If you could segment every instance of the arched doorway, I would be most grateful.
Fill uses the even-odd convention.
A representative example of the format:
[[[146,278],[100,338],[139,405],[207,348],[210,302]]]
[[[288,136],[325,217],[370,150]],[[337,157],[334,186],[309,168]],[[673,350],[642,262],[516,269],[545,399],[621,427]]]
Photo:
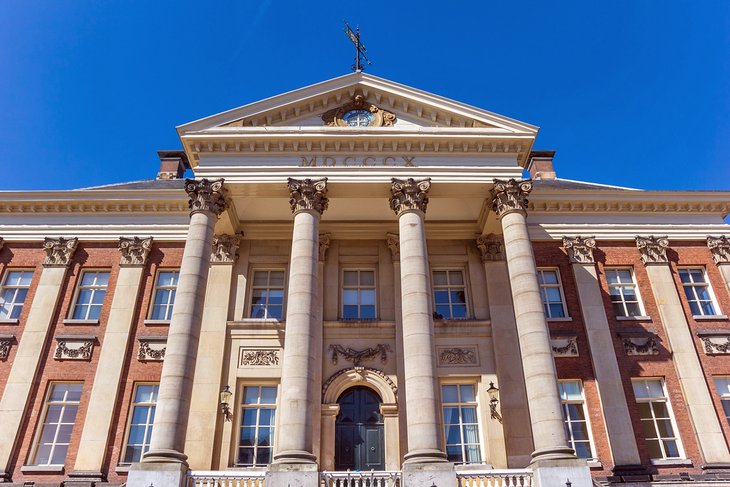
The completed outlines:
[[[335,470],[384,470],[385,466],[384,435],[384,424],[383,417],[380,412],[381,400],[377,393],[367,387],[358,386],[347,390],[339,397],[338,402],[340,409],[336,419],[335,428]]]

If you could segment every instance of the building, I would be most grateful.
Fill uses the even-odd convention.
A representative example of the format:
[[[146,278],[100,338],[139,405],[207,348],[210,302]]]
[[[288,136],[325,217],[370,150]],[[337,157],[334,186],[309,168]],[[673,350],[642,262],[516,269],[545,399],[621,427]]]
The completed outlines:
[[[377,485],[353,478],[371,475],[379,485],[454,485],[479,479],[509,486],[514,479],[540,486],[634,485],[713,485],[730,478],[730,321],[730,228],[723,220],[730,211],[730,192],[645,191],[560,179],[552,166],[553,152],[533,150],[537,127],[372,76],[356,72],[178,127],[184,151],[163,151],[158,179],[67,191],[0,191],[0,358],[0,475],[15,485],[127,486],[224,485],[222,480],[271,487],[329,485]]]

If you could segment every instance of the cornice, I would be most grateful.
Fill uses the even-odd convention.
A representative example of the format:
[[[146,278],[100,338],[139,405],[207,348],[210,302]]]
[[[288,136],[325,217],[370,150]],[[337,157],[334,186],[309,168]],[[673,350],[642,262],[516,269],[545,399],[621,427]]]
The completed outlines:
[[[626,224],[608,223],[530,223],[528,215],[528,232],[531,240],[535,241],[554,240],[560,240],[565,237],[575,237],[589,234],[597,240],[599,247],[601,241],[613,240],[630,241],[633,246],[636,235],[666,235],[671,241],[691,241],[706,242],[708,235],[730,235],[730,226],[724,223],[695,225],[689,224],[665,223],[661,224],[641,223]]]
[[[582,194],[573,194],[573,192],[567,192],[547,198],[544,194],[533,193],[528,205],[527,214],[542,212],[575,212],[644,213],[699,213],[706,212],[727,215],[730,211],[730,192],[698,192],[694,193],[684,192],[671,193],[667,192],[642,192],[638,194],[631,192],[623,192],[606,195],[592,193]]]
[[[365,222],[321,221],[320,226],[320,233],[329,233],[331,240],[362,240],[367,239],[384,240],[386,233],[397,234],[399,229],[397,219],[390,222]],[[260,222],[252,223],[242,222],[241,227],[245,230],[246,240],[291,240],[293,226],[291,221],[282,221],[278,222]],[[434,222],[427,220],[425,226],[426,235],[428,239],[472,239],[477,230],[476,222],[467,222],[463,221],[449,222],[438,221]]]

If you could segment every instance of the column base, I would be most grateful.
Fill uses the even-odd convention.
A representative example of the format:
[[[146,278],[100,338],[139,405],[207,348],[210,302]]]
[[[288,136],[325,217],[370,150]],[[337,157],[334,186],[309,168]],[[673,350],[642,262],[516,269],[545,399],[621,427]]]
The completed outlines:
[[[575,458],[566,460],[545,460],[533,461],[530,466],[533,472],[533,487],[555,487],[568,485],[568,481],[572,487],[593,487],[593,483],[589,468],[584,460]]]
[[[274,455],[274,459],[273,464],[287,465],[292,464],[297,465],[316,464],[317,457],[311,453],[303,450],[289,450],[280,452]]]
[[[143,463],[136,463],[132,465],[127,478],[126,487],[186,487],[188,467],[186,463],[178,462],[169,462],[153,463],[148,461]]]
[[[421,450],[416,450],[410,451],[404,455],[404,465],[409,464],[440,463],[447,463],[448,461],[445,453],[436,449],[423,449]]]
[[[266,473],[264,480],[264,484],[268,487],[319,487],[319,473],[317,463],[301,463],[297,464],[293,463],[272,463]]]
[[[458,485],[454,464],[446,461],[441,461],[437,463],[404,463],[402,469],[402,477],[403,487],[429,487],[433,486],[442,487],[455,487]]]
[[[576,460],[577,458],[573,449],[567,446],[557,446],[555,447],[546,448],[539,450],[535,450],[532,454],[532,459],[531,464],[542,461],[549,460]]]
[[[68,479],[64,482],[64,486],[75,487],[94,487],[95,484],[105,481],[103,473],[99,471],[73,471],[68,474]]]
[[[175,463],[184,464],[187,468],[187,455],[172,449],[158,449],[156,450],[151,450],[144,454],[141,463]]]

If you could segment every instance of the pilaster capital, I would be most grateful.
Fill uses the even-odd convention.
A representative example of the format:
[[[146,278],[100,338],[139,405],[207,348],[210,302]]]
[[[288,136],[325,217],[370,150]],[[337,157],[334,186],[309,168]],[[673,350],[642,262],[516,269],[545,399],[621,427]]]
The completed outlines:
[[[147,258],[152,246],[153,237],[141,238],[136,236],[131,238],[125,237],[120,237],[118,247],[121,253],[120,264],[122,266],[143,266],[146,264]]]
[[[289,178],[287,183],[290,196],[289,202],[293,213],[304,210],[313,210],[321,215],[328,208],[327,187],[327,177],[316,180],[308,179],[298,180],[300,179]]]
[[[563,237],[563,246],[567,251],[571,263],[586,264],[595,264],[594,254],[593,252],[596,247],[596,241],[594,237],[585,237],[578,236],[574,237]]]
[[[398,216],[405,211],[414,210],[418,210],[425,213],[429,200],[427,195],[431,185],[431,178],[426,178],[421,180],[417,180],[410,178],[404,180],[396,178],[391,178],[391,190],[390,207]]]
[[[241,235],[220,234],[221,235],[214,235],[212,243],[212,248],[210,260],[211,263],[234,263],[237,257],[237,253],[240,243]]]
[[[491,233],[487,235],[478,235],[476,238],[476,245],[480,252],[482,261],[499,261],[505,259],[504,248],[504,242],[502,236]]]
[[[636,236],[636,244],[641,254],[641,260],[645,265],[658,264],[668,264],[667,250],[669,247],[669,242],[667,237],[650,236],[646,237]]]
[[[708,235],[707,244],[711,252],[714,261],[716,265],[726,264],[730,264],[730,240],[727,236],[713,237]],[[1,247],[1,241],[0,243],[0,249]]]
[[[326,262],[326,254],[331,242],[330,235],[329,233],[319,234],[319,262]]]
[[[43,244],[43,248],[46,252],[46,256],[43,262],[43,267],[68,267],[74,254],[78,244],[78,238],[75,237],[68,239],[62,237],[56,238],[45,237]]]
[[[186,179],[185,184],[185,190],[189,197],[189,207],[191,211],[191,215],[197,212],[210,212],[218,216],[226,209],[228,203],[226,199],[226,191],[223,185],[224,179],[209,180],[204,178],[199,180],[191,179]]]
[[[528,201],[527,197],[530,193],[532,189],[532,180],[526,180],[518,181],[514,179],[504,180],[494,179],[494,185],[491,191],[491,206],[493,210],[499,218],[508,213],[517,211],[526,214]]]
[[[386,233],[386,238],[388,247],[391,253],[392,259],[394,262],[399,261],[400,257],[400,242],[399,235],[394,233]]]

